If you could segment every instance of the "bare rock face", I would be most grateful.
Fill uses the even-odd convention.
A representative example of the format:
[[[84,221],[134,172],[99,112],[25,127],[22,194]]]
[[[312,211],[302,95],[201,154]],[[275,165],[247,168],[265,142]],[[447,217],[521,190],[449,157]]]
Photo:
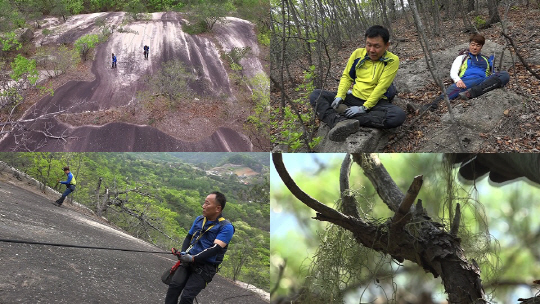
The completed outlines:
[[[321,143],[315,147],[315,152],[324,153],[343,153],[345,152],[350,153],[373,152],[382,152],[389,140],[389,133],[388,131],[372,128],[360,127],[359,131],[350,135],[344,142],[337,142],[333,141],[328,138],[328,133],[331,129],[325,124],[322,122],[318,130],[317,136],[322,137]]]
[[[514,93],[499,89],[487,93],[477,98],[472,100],[472,106],[464,108],[461,104],[454,107],[454,117],[459,123],[461,125],[477,132],[487,132],[495,128],[505,116],[518,110],[516,107],[523,101],[523,98]],[[442,122],[445,124],[451,124],[450,118],[448,113],[445,113],[442,117]]]
[[[27,28],[23,28],[25,29],[19,29],[15,30],[15,32],[19,41],[24,43],[27,42],[31,41],[34,37],[34,33],[31,29]]]
[[[46,126],[37,122],[25,128],[23,134],[10,134],[0,139],[0,151],[18,151],[22,149],[36,151],[236,151],[253,151],[253,145],[243,131],[243,124],[251,110],[246,106],[244,93],[237,93],[233,80],[237,76],[227,69],[227,63],[222,59],[221,52],[229,52],[235,48],[250,50],[240,61],[243,67],[244,77],[254,78],[260,75],[266,76],[266,71],[261,61],[254,24],[238,18],[228,17],[225,22],[216,24],[213,32],[202,35],[190,35],[184,31],[182,25],[187,22],[179,12],[160,12],[148,14],[148,19],[127,23],[123,22],[126,14],[122,12],[103,12],[71,16],[64,24],[53,18],[44,19],[42,27],[48,30],[48,34],[38,31],[34,34],[30,30],[21,31],[20,36],[24,41],[33,39],[35,46],[71,44],[84,35],[101,33],[103,29],[98,26],[98,18],[113,32],[106,41],[99,44],[93,52],[93,61],[91,71],[94,77],[93,81],[70,81],[55,90],[55,95],[42,98],[23,118],[34,118],[67,109],[70,114],[90,113],[99,116],[102,111],[115,110],[135,104],[147,102],[139,93],[148,90],[147,76],[158,74],[164,62],[180,61],[194,80],[187,83],[194,94],[188,92],[181,102],[208,106],[210,110],[194,115],[187,111],[179,111],[178,116],[185,115],[173,121],[175,132],[163,127],[115,122],[104,125],[87,124],[80,126],[71,122],[69,117],[62,122],[53,117],[47,118]],[[151,47],[149,59],[143,59],[143,45]],[[112,52],[117,57],[117,68],[111,69]],[[27,132],[27,130],[46,131],[50,133],[45,138],[37,132]],[[24,134],[25,144],[19,144],[15,137]],[[66,140],[51,140],[50,134]]]
[[[497,89],[471,100],[471,106],[465,107],[461,104],[457,105],[453,108],[454,112],[454,117],[459,126],[460,139],[466,151],[464,152],[476,152],[480,150],[483,142],[482,133],[488,133],[497,128],[506,117],[517,115],[521,112],[520,105],[524,102],[523,97],[503,89]],[[440,136],[434,135],[424,146],[420,148],[419,152],[439,152],[460,151],[455,136],[451,136],[452,124],[449,114],[445,113],[441,118],[443,126]]]

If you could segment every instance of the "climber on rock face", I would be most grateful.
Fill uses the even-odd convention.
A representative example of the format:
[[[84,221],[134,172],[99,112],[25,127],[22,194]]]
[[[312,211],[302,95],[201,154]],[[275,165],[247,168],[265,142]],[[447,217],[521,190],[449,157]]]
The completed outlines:
[[[116,68],[117,66],[117,59],[114,53],[112,53],[112,68]]]
[[[493,69],[494,55],[488,58],[480,53],[485,43],[485,38],[481,35],[476,33],[471,36],[468,50],[456,58],[453,63],[451,68],[450,75],[454,82],[446,91],[449,99],[460,98],[466,100],[477,97],[494,89],[504,87],[509,81],[509,75],[506,71],[494,72]],[[435,110],[439,102],[445,98],[443,93],[431,103],[423,106],[422,109],[426,109]]]
[[[57,206],[61,206],[63,203],[66,197],[71,193],[75,191],[76,183],[76,181],[68,166],[67,166],[63,168],[63,170],[67,177],[67,181],[62,181],[58,180],[59,183],[64,184],[66,185],[66,189],[60,198],[53,203]]]
[[[147,45],[146,44],[143,48],[144,52],[143,50],[144,58],[147,59],[148,59],[149,51],[149,46]]]
[[[179,266],[172,276],[166,296],[165,300],[165,304],[178,304],[178,299],[180,296],[180,304],[192,304],[195,298],[212,280],[224,258],[226,252],[235,230],[233,225],[228,221],[223,218],[222,212],[226,204],[226,198],[224,194],[217,191],[214,191],[207,196],[202,207],[202,216],[197,217],[185,238],[180,250],[172,249],[172,253],[177,256],[180,261]]]
[[[340,81],[337,93],[318,89],[310,95],[310,103],[315,108],[318,117],[330,127],[329,139],[335,141],[343,141],[351,134],[357,132],[360,126],[379,128],[394,128],[402,124],[407,116],[402,109],[391,103],[397,92],[392,82],[396,76],[399,66],[399,57],[388,51],[389,44],[389,33],[387,29],[378,25],[369,28],[365,34],[365,48],[356,49],[350,57]],[[352,90],[349,90],[352,84]]]

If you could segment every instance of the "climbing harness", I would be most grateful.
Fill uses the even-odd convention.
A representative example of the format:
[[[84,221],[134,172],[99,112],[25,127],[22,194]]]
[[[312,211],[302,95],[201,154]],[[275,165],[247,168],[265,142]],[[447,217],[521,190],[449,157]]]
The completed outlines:
[[[201,233],[202,229],[203,230],[206,223],[206,217],[204,217],[202,227],[201,225],[201,230],[199,230],[196,232],[195,232],[190,241],[190,245],[186,251],[184,252],[189,252],[192,248],[199,240],[202,236],[212,228],[215,226],[214,224],[209,226],[205,231]],[[222,217],[220,217],[219,219],[218,217],[218,222],[221,222],[226,220]],[[197,239],[196,237],[195,241],[193,240],[197,234],[198,234]]]

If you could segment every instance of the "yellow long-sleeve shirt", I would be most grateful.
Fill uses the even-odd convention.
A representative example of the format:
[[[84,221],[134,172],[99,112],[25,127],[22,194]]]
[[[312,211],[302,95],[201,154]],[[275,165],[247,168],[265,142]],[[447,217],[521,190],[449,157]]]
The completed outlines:
[[[399,66],[399,57],[392,53],[387,51],[377,62],[370,59],[365,48],[359,48],[353,52],[342,75],[338,89],[337,97],[345,98],[348,90],[354,81],[354,85],[352,91],[354,96],[365,101],[364,106],[369,109],[376,105],[381,98],[387,98],[383,95],[388,89],[392,83],[397,73]]]

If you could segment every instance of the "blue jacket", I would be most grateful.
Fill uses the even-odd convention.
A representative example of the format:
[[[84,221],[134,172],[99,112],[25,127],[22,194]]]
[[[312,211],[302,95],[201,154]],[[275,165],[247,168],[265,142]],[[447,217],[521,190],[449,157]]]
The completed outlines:
[[[76,182],[74,178],[72,173],[70,171],[67,176],[67,180],[65,181],[60,181],[61,184],[65,184],[67,185],[71,184],[75,185],[76,183]]]
[[[479,78],[483,79],[488,77],[491,71],[489,59],[487,57],[480,54],[476,55],[473,55],[469,53],[468,57],[462,65],[460,69],[459,75],[461,79],[475,78]]]
[[[204,250],[213,246],[216,239],[228,244],[231,240],[234,233],[234,226],[220,215],[215,221],[206,221],[203,228],[204,216],[198,216],[195,220],[188,234],[193,235],[191,242],[192,247],[188,253],[192,255],[196,255]],[[220,254],[211,257],[205,260],[206,263],[217,264],[222,263],[224,255],[227,250],[228,245],[222,249]],[[202,232],[202,235],[199,239],[199,237]]]

